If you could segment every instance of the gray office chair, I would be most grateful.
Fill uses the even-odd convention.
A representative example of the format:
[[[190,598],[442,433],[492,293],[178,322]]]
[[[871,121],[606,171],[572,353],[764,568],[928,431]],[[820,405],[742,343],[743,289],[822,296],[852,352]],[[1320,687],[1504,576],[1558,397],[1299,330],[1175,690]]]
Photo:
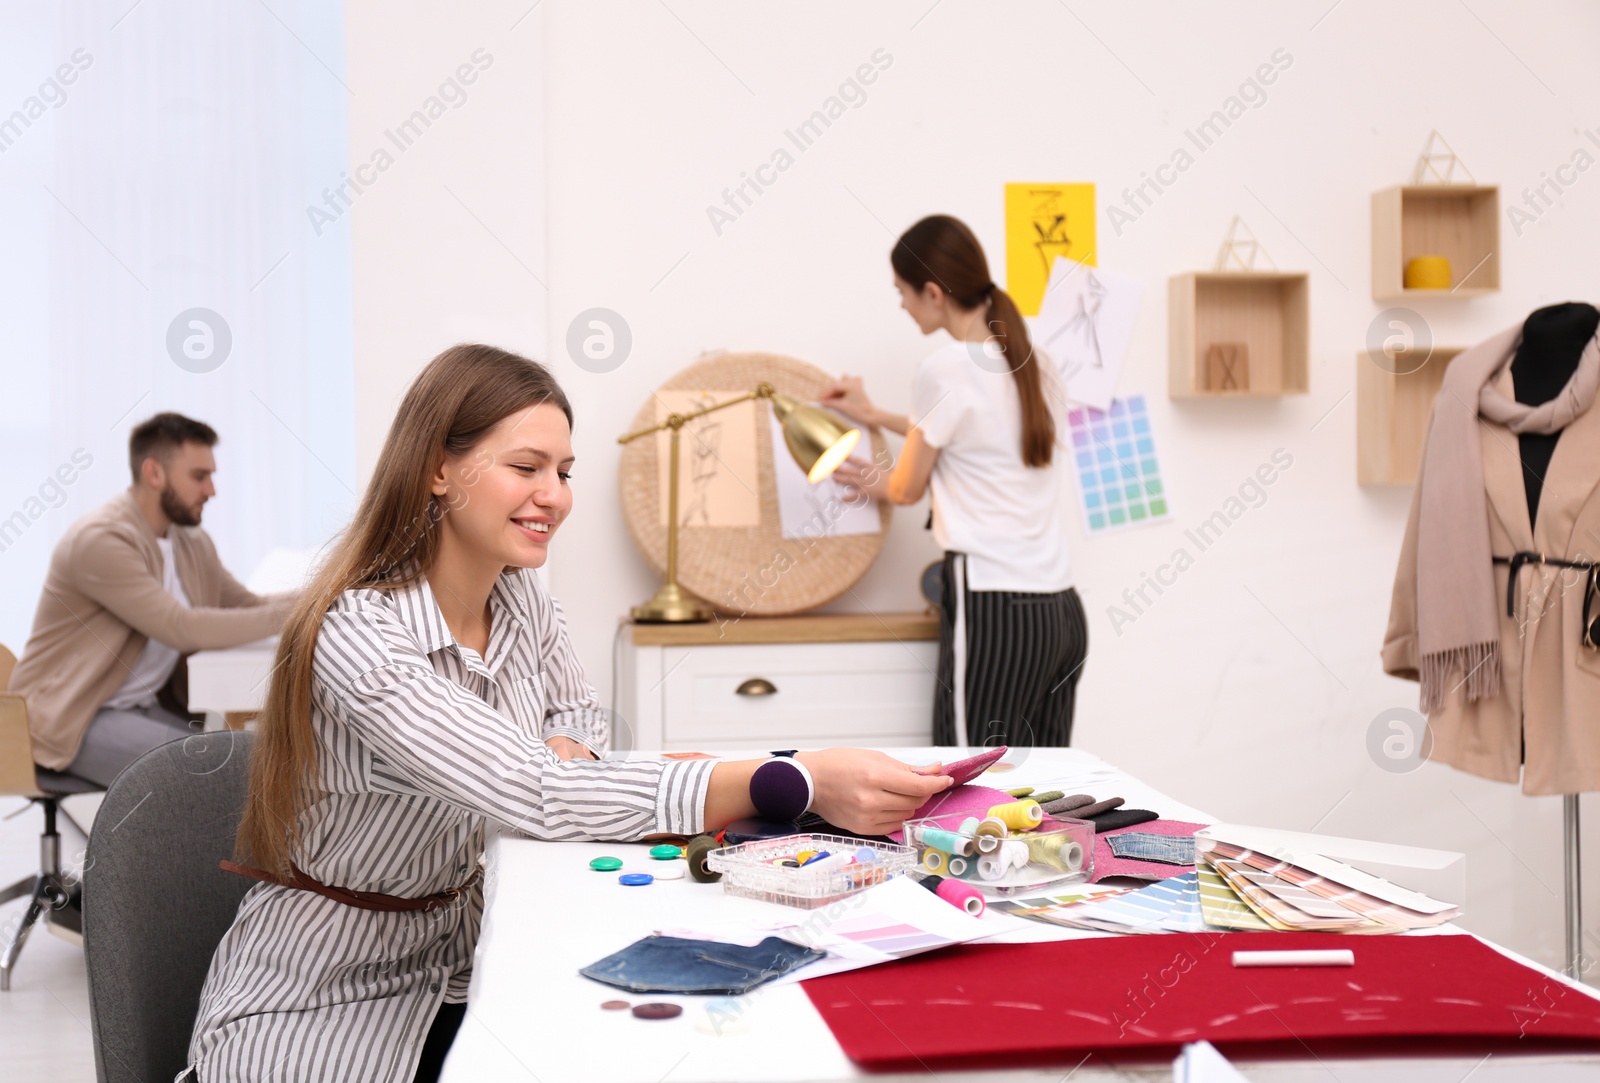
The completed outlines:
[[[253,881],[220,870],[218,861],[232,857],[236,830],[245,802],[252,733],[224,730],[183,737],[150,751],[121,772],[108,790],[92,829],[84,870],[84,939],[98,1080],[102,1083],[135,1083],[171,1079],[182,1070],[204,980],[215,949]]]

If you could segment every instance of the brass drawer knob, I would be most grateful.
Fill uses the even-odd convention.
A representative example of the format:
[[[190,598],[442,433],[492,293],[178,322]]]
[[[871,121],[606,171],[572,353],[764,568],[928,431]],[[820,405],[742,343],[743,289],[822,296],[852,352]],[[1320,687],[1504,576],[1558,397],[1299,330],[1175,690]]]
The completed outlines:
[[[764,696],[776,694],[778,690],[771,682],[763,678],[756,677],[745,680],[736,689],[737,694],[743,696]]]

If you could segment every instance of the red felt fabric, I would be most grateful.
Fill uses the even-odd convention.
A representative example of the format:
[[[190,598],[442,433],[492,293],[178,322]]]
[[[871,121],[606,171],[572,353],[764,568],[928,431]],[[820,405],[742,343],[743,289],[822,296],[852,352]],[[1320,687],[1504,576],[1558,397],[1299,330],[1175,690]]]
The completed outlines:
[[[1304,1043],[1320,1039],[1507,1039],[1523,1050],[1541,1039],[1600,1043],[1600,1001],[1506,957],[1468,935],[1342,937],[1315,933],[1234,933],[1137,936],[1019,945],[967,946],[802,983],[849,1058],[871,1069],[912,1068],[943,1060],[980,1058],[986,1065],[1094,1050],[1153,1050],[1202,1039],[1218,1043],[1284,1044],[1283,1054],[1304,1055]],[[1353,968],[1234,968],[1232,951],[1334,948],[1354,950]]]

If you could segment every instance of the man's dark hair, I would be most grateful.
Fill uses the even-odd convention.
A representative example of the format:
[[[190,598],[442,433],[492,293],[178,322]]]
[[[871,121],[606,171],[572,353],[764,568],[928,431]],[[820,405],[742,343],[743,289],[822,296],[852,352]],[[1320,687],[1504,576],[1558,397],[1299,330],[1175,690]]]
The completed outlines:
[[[134,481],[138,482],[143,461],[153,456],[164,464],[168,462],[171,454],[185,443],[196,443],[213,448],[220,438],[209,425],[174,412],[162,412],[133,427],[129,441],[130,465]]]

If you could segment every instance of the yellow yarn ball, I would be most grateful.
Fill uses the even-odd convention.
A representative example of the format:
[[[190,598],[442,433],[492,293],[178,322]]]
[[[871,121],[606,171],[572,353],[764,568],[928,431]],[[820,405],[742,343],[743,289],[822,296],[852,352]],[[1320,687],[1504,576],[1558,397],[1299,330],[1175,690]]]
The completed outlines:
[[[1441,256],[1420,256],[1407,261],[1404,272],[1404,286],[1408,289],[1424,289],[1447,290],[1451,285],[1451,266],[1448,258]]]

